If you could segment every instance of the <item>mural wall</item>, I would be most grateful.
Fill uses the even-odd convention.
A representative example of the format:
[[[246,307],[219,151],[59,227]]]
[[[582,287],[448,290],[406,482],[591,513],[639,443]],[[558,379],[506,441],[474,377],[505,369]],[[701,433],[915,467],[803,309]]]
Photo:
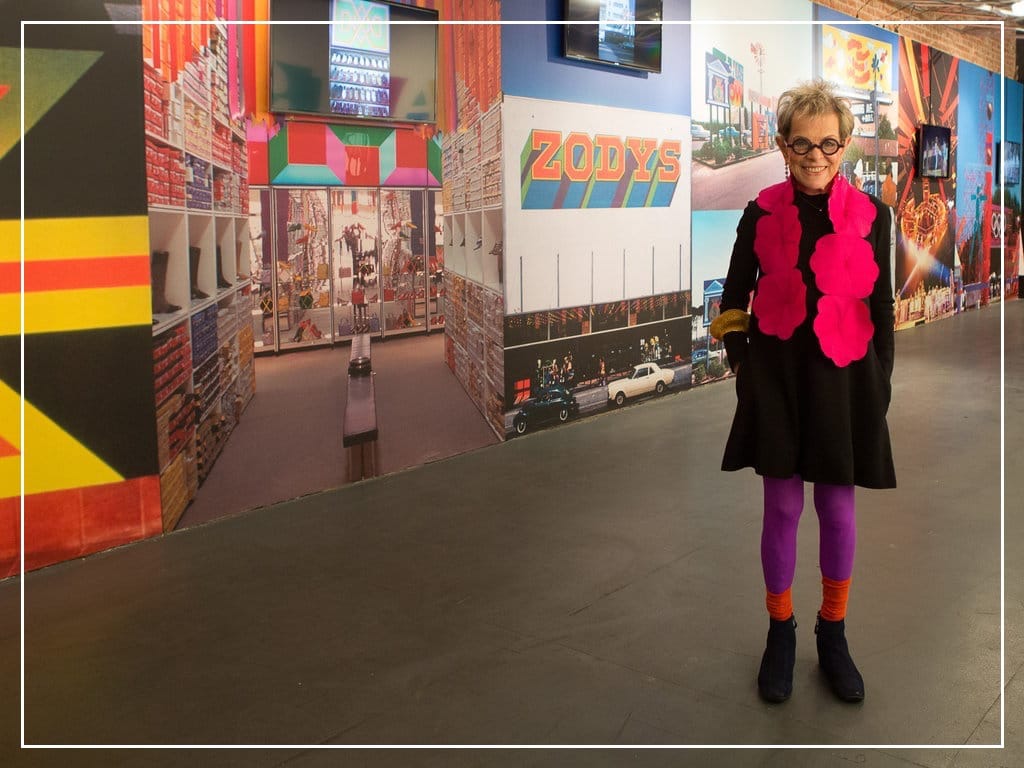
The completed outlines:
[[[899,171],[897,213],[897,250],[895,262],[896,325],[898,329],[950,316],[954,311],[957,216],[955,175],[957,147],[961,137],[957,127],[959,91],[957,85],[960,60],[901,37],[899,50],[900,84],[900,105],[898,135]],[[919,127],[923,124],[935,124],[950,128],[952,140],[947,149],[952,176],[928,178],[920,173],[922,164],[917,155],[919,148]],[[988,289],[982,290],[988,275],[989,257],[983,229],[983,244],[975,256],[961,256],[967,307],[987,301]]]
[[[504,176],[519,183],[505,189],[506,431],[513,431],[516,410],[550,382],[582,386],[581,410],[599,407],[587,389],[608,379],[609,359],[586,339],[606,318],[620,316],[628,329],[634,300],[650,281],[650,294],[689,296],[690,349],[679,355],[695,385],[730,376],[723,349],[706,331],[717,311],[739,215],[760,189],[784,179],[784,165],[775,143],[777,98],[786,88],[816,76],[831,80],[850,103],[856,124],[840,170],[850,182],[894,208],[897,228],[897,256],[894,261],[898,327],[908,327],[1013,294],[1020,262],[1019,181],[1007,189],[1005,209],[992,201],[999,195],[994,162],[999,139],[991,102],[998,76],[974,66],[961,82],[961,63],[954,57],[805,0],[782,0],[734,9],[706,0],[665,4],[665,18],[689,18],[688,39],[665,37],[666,68],[659,74],[625,73],[561,58],[561,29],[548,25],[546,56],[536,55],[537,30],[529,25],[503,29],[504,69]],[[636,208],[681,207],[668,187],[661,202],[655,192],[600,181],[603,164],[616,155],[601,143],[620,135],[608,128],[626,103],[637,111],[623,116],[623,125],[689,131],[680,153],[689,171],[690,208],[689,259],[681,258],[690,274],[670,286],[670,260],[657,261],[663,244],[645,240],[654,227],[665,228],[656,212]],[[947,150],[948,176],[923,179],[918,172],[918,127],[925,122],[950,129],[953,140]],[[689,103],[680,109],[674,93],[647,107],[644,97],[659,91],[672,64],[688,66]],[[503,4],[503,19],[559,18],[560,3]],[[1000,291],[991,265],[1002,258],[1008,276]],[[1010,175],[1015,179],[1020,147],[1008,142]],[[660,122],[656,111],[670,112],[679,125]],[[655,255],[649,266],[637,258],[650,247]],[[1020,104],[1014,101],[1012,122],[1020,123]],[[680,46],[686,46],[685,62],[674,61]],[[959,219],[959,210],[977,205],[977,210]],[[758,18],[791,24],[756,24]],[[572,378],[565,376],[566,361],[572,361]],[[1007,248],[1002,251],[1000,236],[1005,228]]]
[[[0,529],[0,578],[18,572],[21,495],[25,504],[25,566],[31,569],[158,533],[162,530],[153,390],[150,269],[142,101],[141,35],[114,25],[33,25],[25,28],[25,82],[20,83],[18,18],[74,18],[109,20],[108,9],[101,1],[82,0],[56,9],[20,2],[4,4],[0,58],[1,104],[13,106],[0,112],[0,189],[4,190],[0,218]],[[20,359],[20,281],[19,202],[21,138],[17,105],[25,87],[25,293],[24,360]],[[19,405],[24,397],[26,445],[20,444]],[[26,485],[20,486],[20,462],[24,451]],[[20,368],[23,363],[25,388],[21,390]]]
[[[689,162],[688,122],[685,117],[507,96],[503,105],[505,178],[520,181],[506,186],[505,299],[511,314],[648,296],[688,288],[689,260],[687,173]]]
[[[500,258],[487,284],[460,276],[452,305],[453,327],[488,328],[486,343],[469,332],[447,346],[456,370],[461,347],[487,363],[468,378],[490,379],[482,399],[513,435],[525,408],[528,428],[561,415],[561,405],[543,397],[560,388],[575,397],[571,415],[606,407],[620,390],[633,397],[728,376],[721,350],[705,331],[717,308],[739,213],[761,188],[783,179],[783,165],[774,143],[776,98],[787,86],[819,74],[835,81],[850,99],[858,120],[842,173],[896,209],[897,255],[894,264],[898,327],[905,328],[1017,296],[1014,276],[1024,271],[1021,213],[1022,86],[950,55],[801,0],[776,0],[733,8],[706,0],[665,0],[665,19],[699,22],[665,27],[661,73],[641,73],[567,60],[562,52],[561,0],[415,0],[443,15],[541,21],[489,30],[486,44],[450,29],[440,36],[446,82],[437,111],[444,130],[499,151],[478,204],[485,228],[460,244],[468,253],[491,232],[486,254]],[[0,448],[0,577],[17,568],[20,492],[25,492],[29,568],[160,531],[157,448],[153,436],[151,299],[142,102],[139,35],[124,26],[36,27],[27,40],[25,88],[40,98],[27,101],[25,359],[20,359],[18,235],[19,132],[8,110],[0,134],[3,215],[0,233]],[[436,187],[453,176],[442,168],[441,137],[425,127],[278,122],[267,113],[267,30],[246,26],[241,71],[249,114],[250,183],[297,186]],[[16,103],[20,91],[17,25],[10,23],[0,43],[0,103]],[[949,128],[948,172],[922,179],[920,126]],[[109,4],[79,0],[52,11],[63,18],[109,20]],[[45,463],[26,452],[26,488],[18,485],[22,451],[16,413],[24,395],[28,431]],[[40,18],[51,12],[24,1],[4,4],[4,18]],[[241,0],[246,18],[267,19],[269,0]],[[465,104],[475,104],[476,134]],[[481,120],[495,106],[501,119]],[[743,18],[753,23],[709,23]]]
[[[999,76],[967,62],[960,62],[958,68],[958,135],[956,143],[957,160],[955,189],[956,211],[953,270],[953,310],[959,311],[988,302],[1000,293],[994,273],[999,263],[999,255],[993,260],[993,245],[998,252],[1000,223],[1004,218],[998,199],[998,181],[996,177],[997,123],[996,107]],[[1015,216],[1010,216],[1007,222],[1015,226]]]
[[[1002,90],[997,80],[995,91],[995,113],[993,119],[996,132],[1003,126],[1005,142],[996,142],[994,152],[995,170],[992,203],[995,208],[1006,207],[1006,216],[994,219],[994,225],[1005,230],[1005,241],[1003,253],[1003,282],[1002,299],[1019,298],[1019,276],[1024,275],[1024,239],[1021,232],[1022,152],[1022,138],[1024,131],[1020,117],[1024,112],[1024,84],[1010,79],[1002,78]],[[998,248],[998,231],[993,231],[993,245]],[[996,300],[1000,292],[993,291],[992,298]],[[994,258],[998,264],[998,254]]]
[[[690,268],[690,160],[688,75],[691,29],[686,25],[663,26],[662,73],[640,72],[564,58],[561,24],[535,23],[503,26],[502,174],[504,179],[502,287],[506,310],[504,329],[504,432],[511,435],[560,418],[607,408],[620,390],[629,399],[690,385],[691,311]],[[561,20],[564,7],[559,0],[526,0],[502,5],[502,20]],[[665,20],[689,19],[687,2],[665,3]],[[566,413],[558,398],[576,398]]]

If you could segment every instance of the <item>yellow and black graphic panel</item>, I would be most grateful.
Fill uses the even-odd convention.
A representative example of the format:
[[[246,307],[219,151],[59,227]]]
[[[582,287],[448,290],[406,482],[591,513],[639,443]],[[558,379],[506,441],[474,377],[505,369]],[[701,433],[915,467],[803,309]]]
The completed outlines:
[[[27,49],[25,53],[25,69],[32,88],[26,92],[25,109],[25,131],[29,132],[41,118],[102,55],[97,51],[72,51]],[[0,156],[4,156],[21,140],[21,130],[18,111],[21,97],[19,48],[0,47],[0,77],[3,81],[0,85]],[[13,73],[18,76],[4,76]]]
[[[18,495],[17,471],[20,452],[24,448],[26,461],[25,494],[30,494],[113,482],[158,473],[154,431],[155,415],[152,397],[151,368],[133,362],[147,359],[138,352],[149,353],[151,342],[142,328],[26,336],[25,384],[28,395],[25,404],[25,446],[21,445],[18,431],[19,375],[7,363],[13,356],[9,350],[19,339],[8,337],[0,339],[0,357],[6,362],[0,374],[0,438],[10,449],[0,452],[0,497]],[[54,377],[51,360],[60,359],[65,365],[64,375]],[[118,340],[117,346],[108,344],[112,337]],[[74,388],[67,387],[66,381],[74,382]]]
[[[136,25],[25,25],[24,82],[20,81],[20,20],[111,20],[112,5],[98,0],[40,3],[27,0],[4,0],[0,5],[0,441],[0,497],[16,494],[14,468],[25,454],[27,496],[119,483],[126,479],[156,475],[157,463],[152,378],[151,310],[140,28]],[[19,151],[24,148],[24,251],[22,260]],[[23,394],[25,445],[20,444],[19,410]],[[21,136],[18,103],[25,97],[25,134]],[[19,358],[20,333],[24,333],[24,361]],[[20,368],[24,366],[25,392],[20,391]]]
[[[27,218],[62,218],[70,216],[107,216],[146,213],[141,50],[141,28],[136,25],[107,25],[55,24],[25,26],[25,72],[26,132],[24,137],[25,163],[25,201]],[[109,4],[97,0],[75,0],[59,3],[40,3],[27,0],[8,0],[0,5],[0,46],[14,50],[16,64],[19,50],[19,19],[46,20],[110,20]],[[1,218],[18,218],[18,153],[12,146],[0,160]],[[0,100],[0,120],[4,136],[10,136],[9,121],[19,122],[18,102],[9,96]],[[11,94],[18,84],[0,59],[0,85],[9,85]]]

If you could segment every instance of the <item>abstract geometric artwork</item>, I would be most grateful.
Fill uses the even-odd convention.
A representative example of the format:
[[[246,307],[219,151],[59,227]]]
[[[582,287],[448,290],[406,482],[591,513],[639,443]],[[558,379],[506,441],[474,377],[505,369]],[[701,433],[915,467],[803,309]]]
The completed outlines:
[[[438,138],[418,129],[370,127],[361,128],[290,121],[268,140],[269,182],[274,185],[379,186],[404,186],[439,187],[441,174]]]

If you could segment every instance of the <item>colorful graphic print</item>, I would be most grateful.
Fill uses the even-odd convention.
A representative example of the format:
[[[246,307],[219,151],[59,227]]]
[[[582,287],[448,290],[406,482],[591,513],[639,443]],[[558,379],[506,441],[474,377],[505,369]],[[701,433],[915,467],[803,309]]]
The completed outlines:
[[[907,327],[950,315],[954,310],[955,277],[954,272],[956,219],[955,198],[955,179],[921,179],[917,174],[916,156],[919,126],[928,123],[951,128],[953,139],[950,154],[951,166],[956,166],[959,60],[953,56],[900,37],[899,56],[900,105],[897,135],[900,172],[896,210],[897,218],[897,249],[895,262],[896,328]],[[983,270],[987,267],[987,249],[983,249]]]
[[[571,132],[566,135],[557,130],[532,129],[521,152],[521,202],[524,209],[670,207],[681,173],[681,145],[679,141],[633,136],[592,135],[582,132]]]
[[[440,134],[429,135],[413,129],[367,126],[353,127],[312,122],[290,121],[268,140],[269,178],[274,185],[375,186],[406,186],[439,187],[441,172]]]
[[[893,47],[890,43],[825,24],[822,28],[822,68],[824,77],[843,86],[863,90],[870,90],[874,87],[876,74],[880,90],[888,91],[892,77]]]

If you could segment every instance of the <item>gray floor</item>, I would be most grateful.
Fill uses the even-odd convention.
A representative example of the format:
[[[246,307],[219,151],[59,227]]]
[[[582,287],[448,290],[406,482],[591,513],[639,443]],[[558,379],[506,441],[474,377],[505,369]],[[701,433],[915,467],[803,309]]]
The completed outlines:
[[[348,344],[256,358],[257,391],[204,483],[178,523],[177,530],[349,483],[348,464],[342,442],[342,428],[350,348]],[[385,475],[500,442],[444,362],[444,333],[435,333],[373,341],[371,347],[380,434],[376,458],[380,473]]]
[[[6,682],[0,764],[41,766],[619,766],[840,766],[960,768],[1024,766],[1024,566],[1024,523],[1019,512],[1024,491],[1024,302],[1006,306],[1006,750],[970,749],[1000,738],[1000,309],[989,309],[898,334],[894,403],[889,414],[901,487],[893,492],[859,492],[859,549],[848,623],[851,646],[867,681],[867,702],[843,706],[825,690],[816,668],[812,627],[819,594],[814,515],[805,513],[794,598],[800,628],[794,697],[778,707],[757,700],[754,679],[766,628],[758,554],[760,488],[752,473],[722,474],[716,469],[735,396],[729,383],[699,388],[392,475],[283,503],[30,574],[25,579],[26,740],[35,744],[293,744],[274,750],[14,751],[18,741],[18,630],[13,620],[0,628],[0,678]],[[303,745],[623,745],[619,750],[322,750]],[[636,745],[763,745],[820,745],[815,749],[645,750]],[[0,583],[0,609],[17,616],[20,579]]]

